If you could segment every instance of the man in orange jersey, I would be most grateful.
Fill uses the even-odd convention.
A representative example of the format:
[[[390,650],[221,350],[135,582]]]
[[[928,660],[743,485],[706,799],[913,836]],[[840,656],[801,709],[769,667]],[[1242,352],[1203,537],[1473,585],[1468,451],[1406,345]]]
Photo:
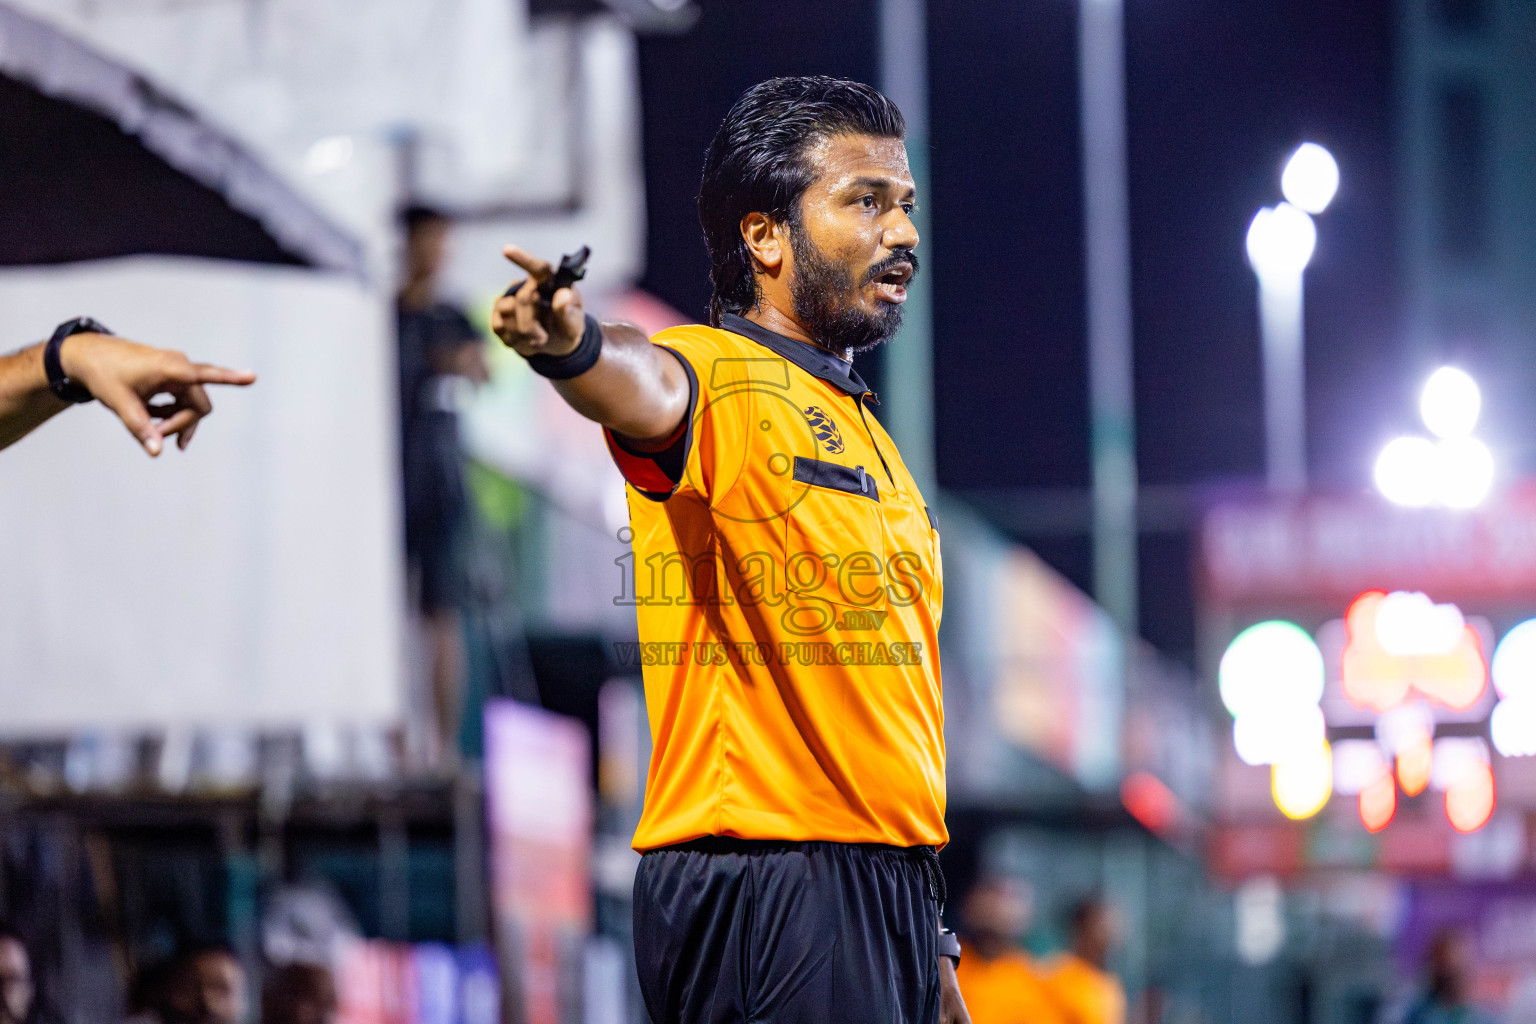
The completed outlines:
[[[890,438],[870,410],[874,398],[850,364],[852,355],[894,336],[916,260],[915,197],[899,110],[868,86],[823,77],[769,80],[747,91],[729,111],[706,155],[698,205],[712,264],[711,325],[671,328],[649,340],[635,328],[587,318],[575,288],[539,294],[552,266],[512,246],[505,253],[530,276],[496,304],[491,326],[580,412],[599,423],[628,483],[633,554],[618,603],[635,607],[654,749],[635,848],[643,852],[635,887],[635,944],[642,992],[656,1024],[759,1021],[906,1024],[968,1022],[955,974],[959,945],[940,925],[943,885],[935,850],[946,842],[943,713],[937,645],[943,578],[935,520]]]
[[[1033,961],[1017,944],[1028,927],[1031,897],[1026,886],[1005,878],[989,878],[976,883],[963,905],[963,957],[958,973],[973,1024],[1058,1024],[1059,1018]]]
[[[1125,1024],[1126,996],[1120,981],[1107,970],[1108,955],[1118,941],[1119,925],[1113,910],[1098,897],[1089,895],[1073,908],[1069,921],[1070,947],[1054,961],[1046,975],[1046,986],[1064,1024]]]

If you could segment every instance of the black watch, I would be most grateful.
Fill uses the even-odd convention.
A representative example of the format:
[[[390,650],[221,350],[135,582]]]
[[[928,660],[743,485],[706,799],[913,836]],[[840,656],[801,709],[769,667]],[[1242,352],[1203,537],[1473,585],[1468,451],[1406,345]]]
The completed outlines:
[[[44,349],[44,366],[49,388],[56,397],[65,402],[77,404],[91,401],[94,397],[85,386],[71,379],[64,373],[60,353],[61,346],[65,339],[79,333],[112,334],[107,328],[89,317],[78,317],[58,325]]]
[[[958,938],[952,930],[947,928],[942,928],[939,935],[938,956],[951,959],[956,967],[961,963],[961,946]]]

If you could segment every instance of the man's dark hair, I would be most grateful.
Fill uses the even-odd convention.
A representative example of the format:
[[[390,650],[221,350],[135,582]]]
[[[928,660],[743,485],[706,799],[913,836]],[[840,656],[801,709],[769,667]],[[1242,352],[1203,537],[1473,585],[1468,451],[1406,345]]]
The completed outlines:
[[[756,211],[795,227],[800,199],[815,177],[806,152],[819,140],[845,133],[900,139],[905,137],[905,121],[894,103],[866,84],[821,76],[768,79],[746,91],[730,109],[707,150],[698,200],[698,211],[710,255],[713,290],[709,313],[710,324],[718,327],[725,313],[741,313],[757,305],[758,291],[752,256],[740,232],[740,222],[745,216]]]
[[[1080,934],[1097,917],[1107,911],[1107,905],[1102,896],[1097,893],[1091,893],[1080,898],[1070,906],[1068,917],[1068,926],[1070,934],[1075,935]]]
[[[400,209],[398,213],[398,219],[401,226],[410,231],[425,223],[453,220],[451,216],[445,209],[421,203],[412,203]]]

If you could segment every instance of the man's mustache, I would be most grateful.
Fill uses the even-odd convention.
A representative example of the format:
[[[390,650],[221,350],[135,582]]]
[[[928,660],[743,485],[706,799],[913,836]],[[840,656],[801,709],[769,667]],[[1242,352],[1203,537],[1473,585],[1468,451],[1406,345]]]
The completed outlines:
[[[869,283],[898,267],[904,264],[910,265],[911,273],[908,282],[917,275],[920,268],[920,263],[914,250],[904,247],[896,249],[887,257],[872,265],[867,272],[863,284]]]

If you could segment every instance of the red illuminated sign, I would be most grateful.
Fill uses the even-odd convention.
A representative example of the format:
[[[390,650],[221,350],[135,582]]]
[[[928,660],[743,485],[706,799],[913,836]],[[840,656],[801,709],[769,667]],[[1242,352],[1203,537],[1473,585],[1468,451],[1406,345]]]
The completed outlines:
[[[1295,599],[1340,600],[1372,588],[1423,590],[1458,599],[1471,596],[1528,599],[1536,590],[1536,491],[1525,489],[1475,511],[1397,508],[1373,496],[1313,498],[1293,503],[1232,504],[1215,507],[1205,518],[1202,539],[1203,582],[1207,598],[1225,603]]]

